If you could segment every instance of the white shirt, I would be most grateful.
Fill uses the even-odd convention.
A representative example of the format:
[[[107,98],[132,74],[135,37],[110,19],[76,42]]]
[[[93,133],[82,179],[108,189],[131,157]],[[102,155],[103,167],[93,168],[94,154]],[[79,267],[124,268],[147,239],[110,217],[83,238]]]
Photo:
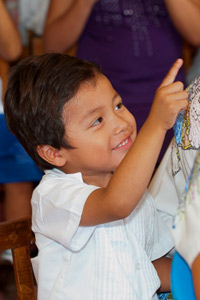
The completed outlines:
[[[159,217],[156,211],[153,200],[147,191],[130,216],[125,219],[96,226],[81,227],[79,225],[84,205],[89,194],[99,187],[85,184],[80,173],[69,175],[55,169],[46,171],[41,182],[34,191],[32,199],[32,214],[33,230],[36,236],[36,241],[39,251],[39,256],[33,259],[33,265],[38,285],[38,300],[118,300],[157,300],[156,292],[161,284],[156,271],[151,261],[164,255],[173,247],[171,236],[166,226]]]

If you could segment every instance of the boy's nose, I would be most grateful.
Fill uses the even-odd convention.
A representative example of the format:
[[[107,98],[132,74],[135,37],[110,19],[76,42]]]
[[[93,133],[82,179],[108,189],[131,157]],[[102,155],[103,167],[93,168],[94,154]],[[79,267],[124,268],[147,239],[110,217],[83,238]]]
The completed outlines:
[[[128,121],[125,119],[121,117],[117,116],[115,116],[114,126],[113,129],[115,135],[116,133],[116,135],[120,133],[122,131],[126,130],[128,126]]]

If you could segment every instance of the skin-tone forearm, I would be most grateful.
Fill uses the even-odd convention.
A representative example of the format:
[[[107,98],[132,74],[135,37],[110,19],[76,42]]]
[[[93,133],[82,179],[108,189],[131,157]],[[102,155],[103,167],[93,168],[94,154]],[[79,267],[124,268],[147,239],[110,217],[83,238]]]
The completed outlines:
[[[158,292],[169,292],[171,289],[170,282],[170,276],[171,264],[172,260],[170,258],[164,257],[162,257],[152,262],[157,272],[161,282],[161,285]]]
[[[22,50],[21,38],[19,33],[16,28],[16,27],[7,11],[5,6],[2,0],[0,0],[0,56],[4,59],[8,61],[12,61],[17,59],[21,54]]]
[[[78,40],[83,30],[94,5],[98,0],[65,0],[59,1],[55,0],[51,0],[49,10],[47,16],[45,28],[43,38],[44,43],[44,47],[46,51],[53,51],[62,53],[70,49]]]
[[[195,292],[196,300],[200,300],[200,254],[199,254],[194,261],[192,265],[192,269],[193,283]]]
[[[119,168],[115,172],[109,183],[107,188],[105,191],[109,198],[113,199],[113,205],[116,209],[116,213],[120,212],[119,218],[128,216],[135,207],[141,198],[149,182],[157,160],[165,135],[166,131],[161,128],[157,127],[152,124],[150,120],[147,120],[142,128],[139,133],[134,144],[127,155],[122,162]],[[126,204],[124,201],[124,196],[129,199]],[[134,202],[130,201],[130,199],[134,199]],[[117,187],[120,185],[119,190]],[[125,173],[128,176],[124,176]],[[120,187],[122,188],[120,193]]]
[[[165,4],[167,8],[173,22],[175,26],[179,32],[185,40],[193,45],[198,46],[200,43],[200,1],[198,0],[165,0]]]
[[[104,223],[127,217],[136,206],[140,200],[151,178],[166,132],[160,128],[152,125],[151,122],[146,121],[139,133],[132,147],[127,154],[120,165],[115,172],[109,182],[107,187],[96,190],[89,196],[85,204],[80,225],[84,226],[93,225]],[[99,198],[98,205],[96,203]]]
[[[125,157],[107,184],[105,188],[98,189],[91,193],[86,202],[84,208],[81,221],[81,225],[86,226],[104,223],[127,217],[136,206],[140,200],[150,180],[167,130],[172,127],[179,112],[187,107],[187,93],[183,89],[183,85],[179,82],[173,83],[179,69],[182,64],[182,60],[178,60],[170,71],[157,91],[154,102],[152,106],[151,111],[147,120],[140,131],[135,141]]]

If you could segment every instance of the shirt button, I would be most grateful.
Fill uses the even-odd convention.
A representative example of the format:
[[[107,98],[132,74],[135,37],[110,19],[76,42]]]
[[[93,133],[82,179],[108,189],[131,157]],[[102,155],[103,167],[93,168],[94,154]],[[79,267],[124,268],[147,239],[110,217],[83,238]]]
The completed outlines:
[[[140,263],[136,263],[136,270],[140,270],[141,266]]]

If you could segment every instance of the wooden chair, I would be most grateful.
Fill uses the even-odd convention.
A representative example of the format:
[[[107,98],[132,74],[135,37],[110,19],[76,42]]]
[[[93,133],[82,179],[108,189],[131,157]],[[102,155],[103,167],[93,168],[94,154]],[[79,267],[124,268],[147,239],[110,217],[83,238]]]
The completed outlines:
[[[0,57],[0,78],[2,79],[3,87],[3,96],[5,92],[5,90],[7,85],[8,77],[9,67],[10,69],[9,63],[4,60]]]
[[[12,250],[13,264],[15,276],[15,281],[16,283],[18,300],[36,300],[36,294],[34,284],[34,276],[32,271],[32,267],[30,257],[30,245],[34,243],[35,239],[34,235],[31,229],[31,218],[22,218],[24,219],[12,220],[0,223],[0,252],[10,249]]]

